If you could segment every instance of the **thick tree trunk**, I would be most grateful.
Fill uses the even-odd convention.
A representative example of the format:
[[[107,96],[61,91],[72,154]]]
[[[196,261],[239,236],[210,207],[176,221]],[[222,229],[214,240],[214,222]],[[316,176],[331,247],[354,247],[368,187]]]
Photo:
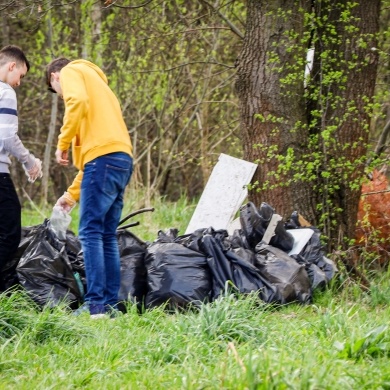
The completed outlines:
[[[365,0],[358,2],[351,9],[347,0],[315,2],[315,12],[317,17],[327,16],[328,24],[335,27],[336,36],[343,39],[330,39],[330,33],[326,25],[319,25],[317,29],[318,39],[316,43],[314,69],[314,81],[317,87],[322,85],[320,98],[309,108],[321,113],[321,121],[317,129],[319,135],[327,129],[335,129],[331,134],[332,143],[320,136],[322,151],[325,157],[322,168],[331,174],[331,176],[319,176],[317,202],[323,206],[318,209],[322,212],[325,233],[331,239],[330,247],[342,247],[346,249],[349,245],[348,239],[355,237],[358,205],[361,193],[360,180],[364,175],[370,128],[370,105],[374,92],[378,66],[377,43],[377,35],[379,28],[380,0]],[[333,65],[331,72],[322,65],[324,54]],[[324,80],[337,73],[341,76],[334,81],[325,83]],[[350,9],[350,15],[347,22],[343,18],[346,9]],[[333,161],[338,161],[338,165],[332,166]],[[321,218],[318,214],[317,221]]]
[[[241,53],[237,62],[237,72],[236,89],[240,102],[242,139],[245,159],[259,164],[253,182],[258,182],[259,188],[250,191],[250,199],[257,205],[264,201],[274,207],[279,214],[286,216],[298,208],[307,216],[313,215],[311,210],[302,210],[302,204],[310,208],[316,206],[303,202],[311,197],[309,185],[291,181],[291,176],[283,174],[269,176],[269,172],[277,172],[279,160],[268,155],[272,148],[276,154],[286,155],[288,148],[292,148],[298,157],[306,147],[307,137],[307,130],[304,125],[306,113],[305,109],[303,77],[307,47],[302,47],[298,50],[289,50],[301,40],[304,29],[303,15],[299,8],[309,10],[310,1],[291,1],[277,0],[271,1],[248,0],[246,33]],[[296,78],[285,87],[280,80],[293,74],[302,76]],[[296,65],[297,58],[302,61],[297,70],[292,71],[291,65]],[[293,37],[286,32],[292,31],[297,35]],[[286,15],[281,17],[280,10]]]
[[[359,180],[363,175],[370,118],[368,104],[373,97],[377,69],[376,40],[378,30],[380,0],[368,0],[352,3],[346,0],[312,1],[288,1],[280,0],[268,1],[248,0],[246,33],[241,53],[237,62],[237,75],[236,88],[240,101],[242,141],[244,146],[244,158],[259,164],[253,183],[259,182],[260,191],[251,190],[249,198],[257,204],[264,201],[272,205],[278,213],[286,217],[294,210],[300,211],[313,225],[321,225],[329,239],[329,250],[343,244],[345,248],[349,243],[345,239],[354,238],[360,189]],[[283,165],[288,167],[285,157],[293,151],[296,162],[304,155],[307,162],[313,152],[313,163],[318,164],[317,179],[295,180],[296,170],[277,171],[281,166],[280,159],[271,156],[278,155],[284,157]],[[305,53],[308,47],[305,39],[311,31],[315,41],[315,62],[309,87],[305,92],[303,77]],[[313,20],[305,31],[303,12],[312,12]],[[304,94],[311,90],[313,101],[307,102]],[[323,16],[321,23],[315,24]],[[330,133],[330,140],[325,138]]]

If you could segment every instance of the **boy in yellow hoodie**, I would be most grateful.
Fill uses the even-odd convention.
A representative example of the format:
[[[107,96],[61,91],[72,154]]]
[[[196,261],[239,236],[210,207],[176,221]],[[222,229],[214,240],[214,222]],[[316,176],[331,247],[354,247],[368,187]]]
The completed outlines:
[[[50,90],[63,98],[65,105],[65,112],[55,155],[58,163],[65,166],[69,164],[68,150],[72,144],[72,162],[79,170],[73,182],[56,204],[69,213],[76,203],[80,203],[79,237],[82,245],[86,275],[87,287],[84,304],[75,314],[88,310],[92,318],[99,318],[112,310],[118,302],[118,293],[120,286],[120,262],[116,231],[121,215],[125,188],[129,181],[133,170],[132,146],[128,130],[124,121],[118,100],[108,85],[107,77],[99,67],[84,59],[72,61],[65,58],[57,58],[48,64],[46,71],[46,82]]]

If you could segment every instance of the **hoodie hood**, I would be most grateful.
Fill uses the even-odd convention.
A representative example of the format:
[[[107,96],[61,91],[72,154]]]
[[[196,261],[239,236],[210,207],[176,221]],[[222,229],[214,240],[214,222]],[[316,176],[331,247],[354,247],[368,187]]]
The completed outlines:
[[[82,59],[78,59],[69,63],[68,65],[73,64],[71,65],[82,66],[86,66],[97,73],[102,80],[107,84],[108,84],[108,80],[105,74],[104,73],[98,66],[91,62],[87,60]]]

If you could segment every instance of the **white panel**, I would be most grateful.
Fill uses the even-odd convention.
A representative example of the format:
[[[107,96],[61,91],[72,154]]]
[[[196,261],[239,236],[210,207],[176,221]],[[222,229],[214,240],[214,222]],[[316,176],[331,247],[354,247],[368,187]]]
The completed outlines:
[[[292,234],[294,239],[294,243],[293,247],[289,253],[287,254],[291,255],[295,254],[299,254],[310,239],[312,236],[314,232],[314,230],[309,228],[302,228],[298,229],[288,229],[287,231],[291,234]]]
[[[229,225],[247,196],[247,190],[245,186],[250,183],[257,167],[256,164],[239,159],[223,154],[221,154],[218,161],[213,170],[208,181],[188,226],[185,234],[189,234],[198,229],[212,227],[215,229],[228,229]]]

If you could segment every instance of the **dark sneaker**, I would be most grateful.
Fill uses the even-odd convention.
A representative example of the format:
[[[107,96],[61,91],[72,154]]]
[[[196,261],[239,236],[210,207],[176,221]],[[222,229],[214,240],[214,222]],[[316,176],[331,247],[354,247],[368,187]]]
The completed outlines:
[[[102,314],[105,314],[106,310],[104,305],[102,304],[97,304],[89,303],[89,311],[92,317],[92,315]]]

